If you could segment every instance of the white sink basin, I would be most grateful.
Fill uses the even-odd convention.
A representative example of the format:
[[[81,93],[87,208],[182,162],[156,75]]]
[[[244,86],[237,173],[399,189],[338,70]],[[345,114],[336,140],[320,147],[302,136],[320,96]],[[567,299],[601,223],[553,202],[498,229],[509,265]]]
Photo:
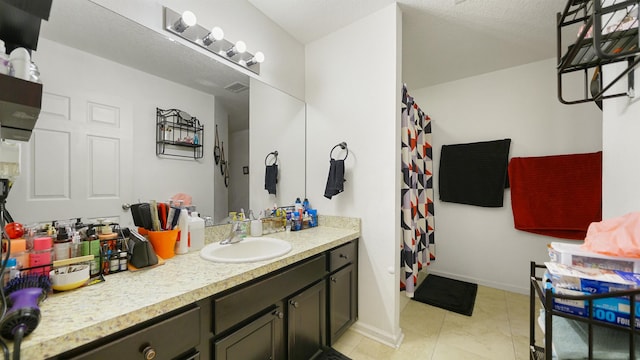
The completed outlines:
[[[201,257],[209,261],[227,263],[238,263],[253,262],[271,259],[288,253],[291,249],[291,244],[286,241],[274,238],[266,237],[247,237],[238,243],[221,245],[217,242],[205,246],[200,252]]]

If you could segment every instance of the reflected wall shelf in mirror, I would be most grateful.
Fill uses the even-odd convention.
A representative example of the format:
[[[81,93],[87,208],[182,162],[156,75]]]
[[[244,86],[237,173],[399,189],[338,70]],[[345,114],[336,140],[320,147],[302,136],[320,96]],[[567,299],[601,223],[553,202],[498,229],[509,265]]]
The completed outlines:
[[[203,147],[202,143],[204,127],[200,123],[198,119],[183,111],[176,109],[172,109],[164,110],[157,107],[156,130],[156,155],[184,157],[199,159],[203,158]]]
[[[557,14],[557,52],[558,99],[565,104],[575,104],[593,101],[600,102],[605,99],[627,95],[634,97],[634,82],[633,71],[640,61],[640,49],[638,41],[638,7],[640,0],[568,0],[563,11]],[[583,75],[582,80],[584,88],[582,95],[572,99],[567,99],[568,95],[564,91],[564,84],[571,83],[570,79],[564,79],[581,71]],[[603,66],[619,62],[626,63],[620,70],[616,69],[607,84],[603,84]],[[625,76],[628,76],[627,92],[612,89],[613,85]],[[571,43],[568,47],[562,42]]]

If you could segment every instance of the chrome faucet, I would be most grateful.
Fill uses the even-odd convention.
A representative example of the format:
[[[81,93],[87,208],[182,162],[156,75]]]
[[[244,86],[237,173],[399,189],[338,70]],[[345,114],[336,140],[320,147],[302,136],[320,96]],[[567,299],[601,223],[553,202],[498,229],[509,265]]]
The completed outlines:
[[[235,222],[232,222],[231,230],[228,236],[224,239],[220,241],[221,246],[222,245],[231,244],[237,243],[243,240],[246,236],[246,232],[242,228],[242,222],[237,221],[233,221]]]

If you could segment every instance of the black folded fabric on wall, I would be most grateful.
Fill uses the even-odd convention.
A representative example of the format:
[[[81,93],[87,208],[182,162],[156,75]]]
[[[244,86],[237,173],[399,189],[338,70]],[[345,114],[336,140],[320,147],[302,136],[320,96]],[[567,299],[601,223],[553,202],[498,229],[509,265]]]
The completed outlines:
[[[330,167],[326,186],[324,196],[329,199],[336,195],[344,191],[344,160],[340,160],[330,159]]]
[[[267,193],[276,195],[276,188],[278,172],[278,167],[277,163],[272,165],[268,165],[266,166],[265,175],[265,189],[269,192]]]
[[[504,190],[508,185],[507,167],[511,139],[504,139],[491,141],[449,145],[443,145],[441,150],[439,170],[439,195],[441,201],[451,202],[486,207],[503,207]]]

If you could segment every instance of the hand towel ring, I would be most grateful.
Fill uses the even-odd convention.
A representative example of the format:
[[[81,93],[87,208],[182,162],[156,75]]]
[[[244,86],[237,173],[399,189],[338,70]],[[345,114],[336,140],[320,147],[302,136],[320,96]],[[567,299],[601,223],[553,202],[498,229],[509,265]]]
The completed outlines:
[[[268,161],[269,158],[272,154],[274,158],[273,160],[273,163],[270,165],[277,165],[278,159],[278,151],[274,151],[267,154],[267,156],[265,158],[265,166],[269,166]]]
[[[341,142],[333,147],[330,152],[330,159],[335,160],[332,155],[333,151],[338,147],[339,147],[344,150],[346,150],[346,154],[343,160],[347,160],[345,159],[347,158],[349,153],[346,142]]]

